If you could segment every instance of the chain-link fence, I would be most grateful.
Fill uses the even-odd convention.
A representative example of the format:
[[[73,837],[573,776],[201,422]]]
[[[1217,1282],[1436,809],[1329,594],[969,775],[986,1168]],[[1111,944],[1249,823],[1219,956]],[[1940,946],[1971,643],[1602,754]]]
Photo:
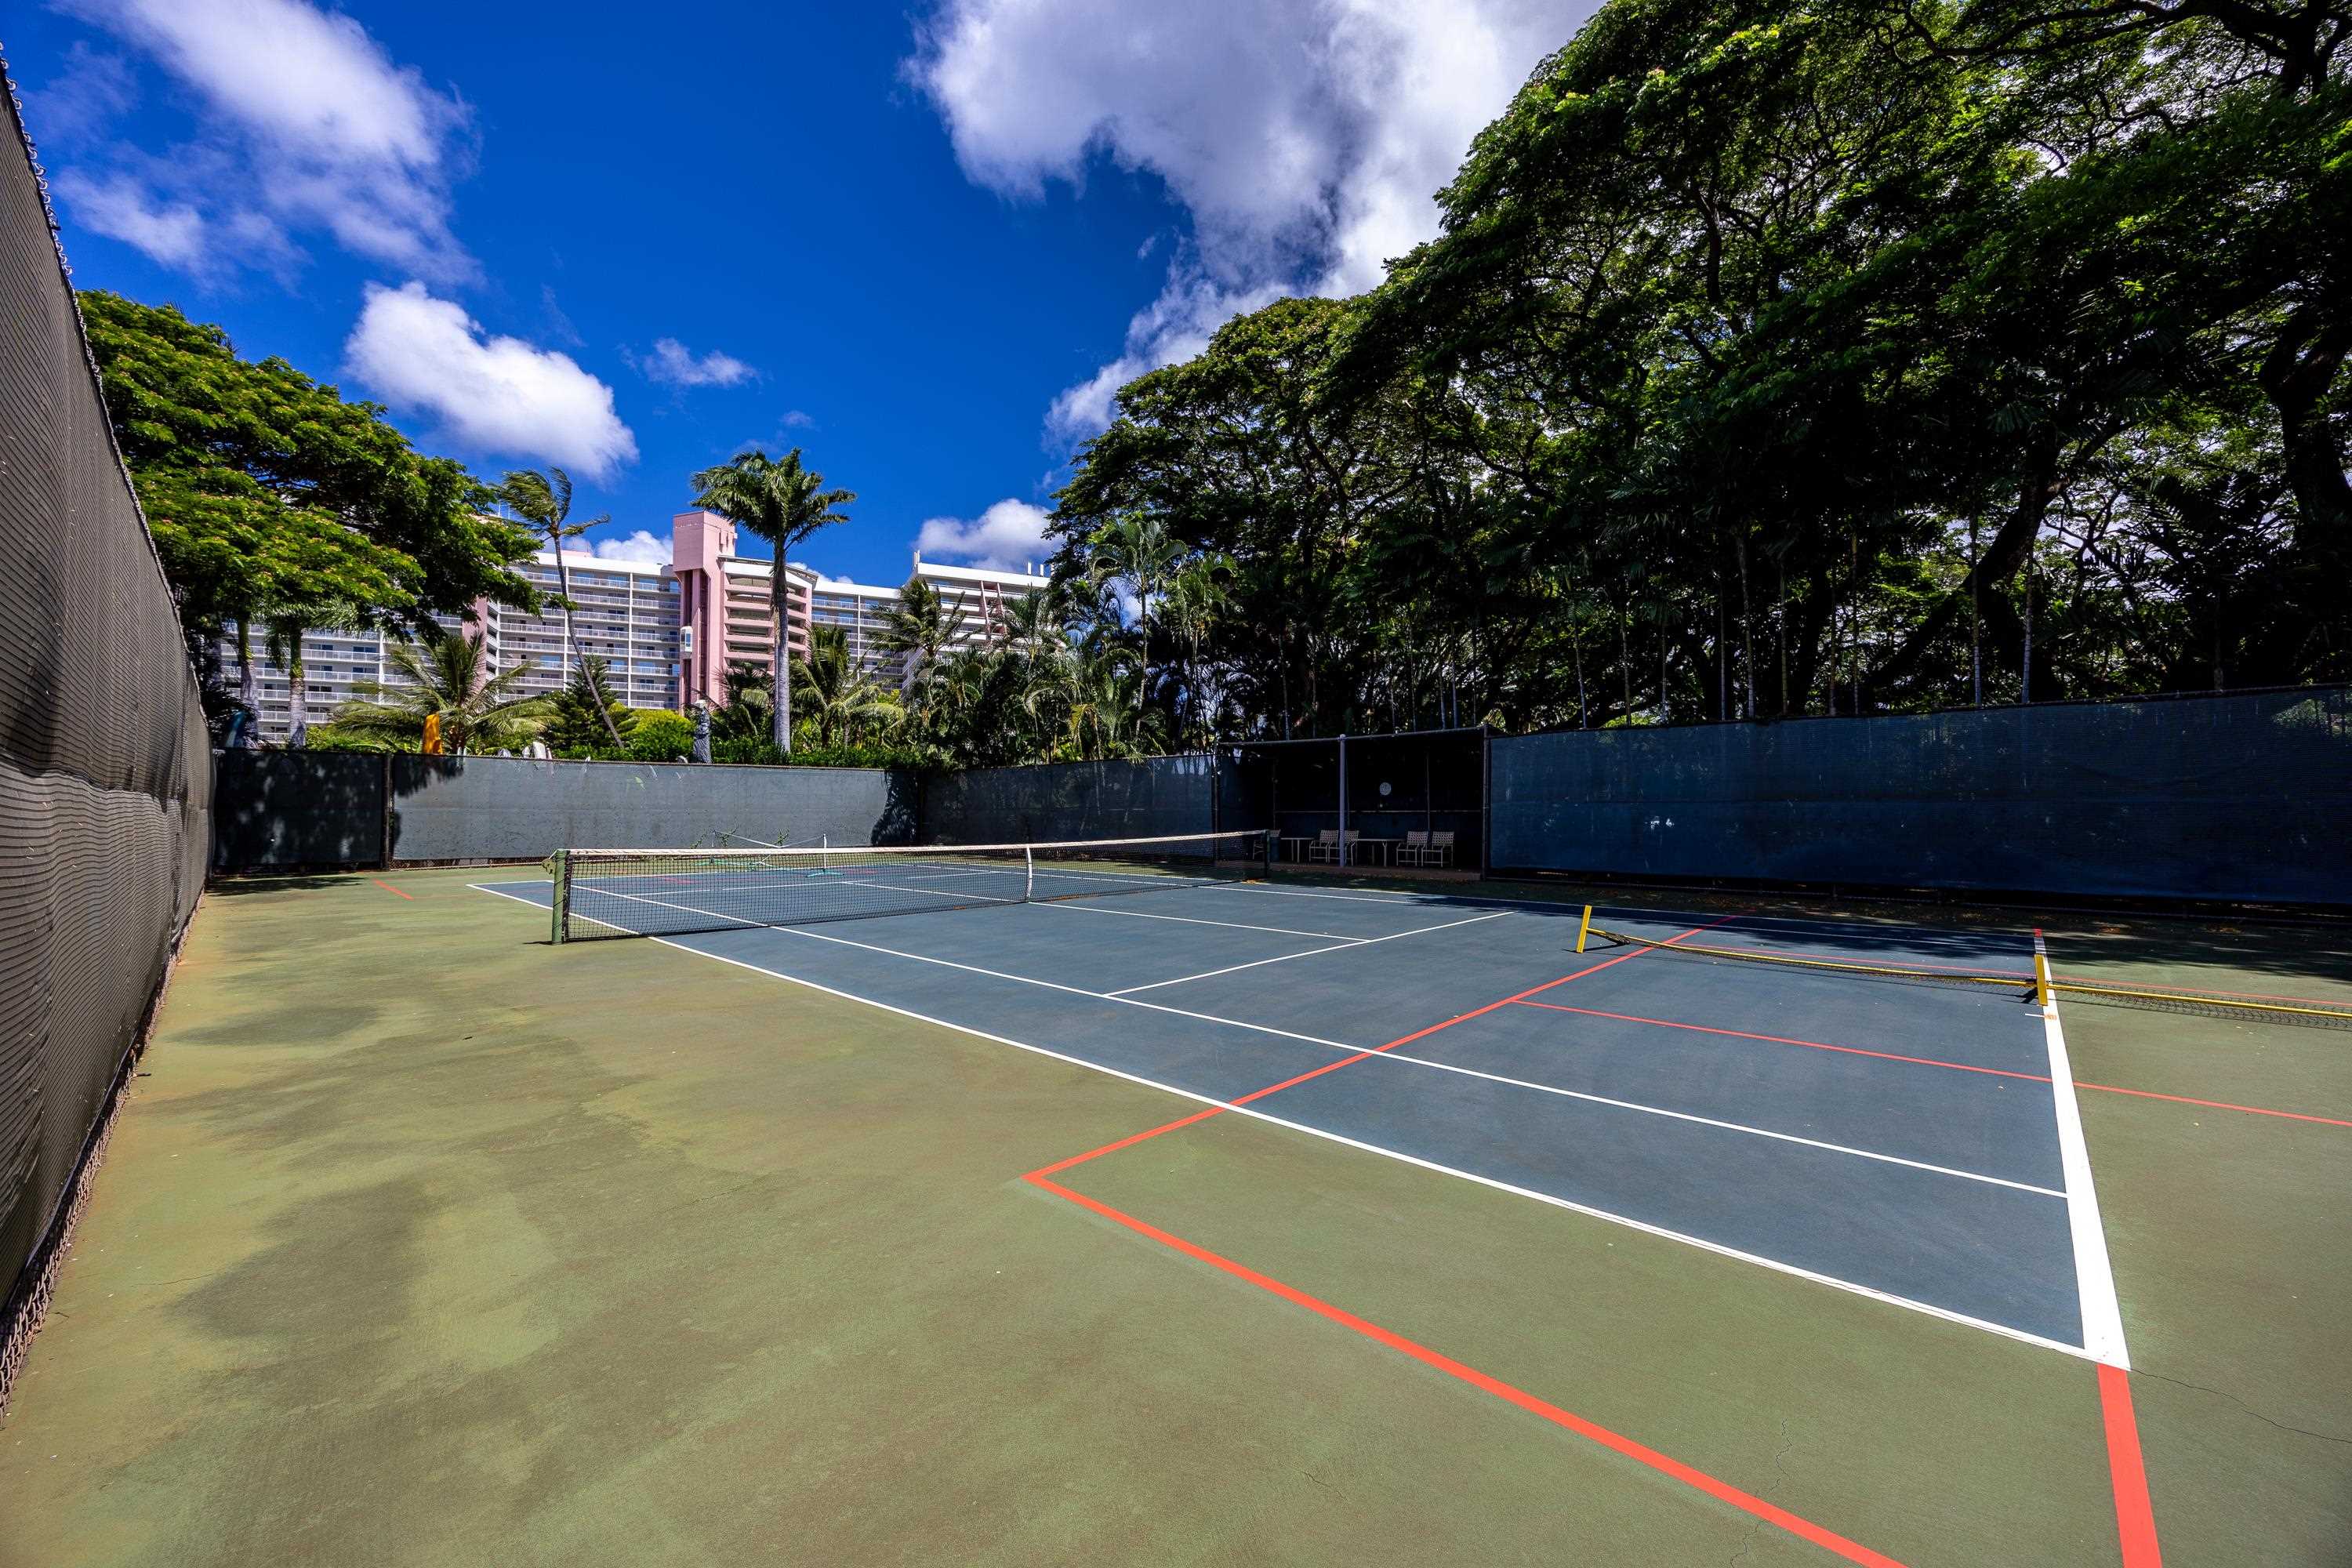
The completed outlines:
[[[667,764],[239,750],[216,756],[219,803],[211,865],[223,873],[392,867],[406,864],[538,859],[566,847],[740,847],[760,845],[888,845],[912,842],[919,784],[916,774],[884,770]]]
[[[66,1233],[205,873],[211,789],[208,737],[173,601],[116,449],[12,86],[6,89],[9,146],[0,149],[0,1409],[54,1279]]]
[[[930,775],[925,783],[920,820],[924,843],[976,844],[1158,837],[1210,832],[1215,825],[1216,758],[1203,752],[1167,756],[987,768]]]
[[[2329,687],[2137,700],[1973,710],[1918,715],[1549,733],[1492,742],[1493,858],[1496,867],[1665,879],[2263,902],[2352,904],[2352,689]]]

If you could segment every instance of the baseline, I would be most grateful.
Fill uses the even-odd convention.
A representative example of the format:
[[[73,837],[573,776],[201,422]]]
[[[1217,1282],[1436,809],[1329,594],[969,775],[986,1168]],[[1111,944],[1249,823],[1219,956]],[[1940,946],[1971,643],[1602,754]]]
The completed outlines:
[[[2084,1347],[1712,1239],[1276,1114],[1244,1102],[1300,1081],[1295,1079],[1240,1099],[1223,1099],[1012,1037],[896,1005],[782,969],[701,948],[673,938],[654,936],[653,942],[891,1014],[1022,1050],[1176,1096],[1208,1109],[1190,1120],[1228,1111],[1307,1136],[1710,1253],[1727,1259],[2079,1359],[2094,1359]],[[1317,1076],[1366,1056],[1395,1053],[1120,996],[1120,1004],[1306,1043],[1349,1054],[1308,1076]],[[789,934],[1040,986],[1099,1001],[1104,996],[1072,987],[880,947],[801,928],[783,928]],[[1439,1029],[1638,956],[1629,952],[1430,1027]],[[472,885],[478,889],[544,910],[545,903],[488,885]],[[1446,1067],[1420,1058],[1399,1057],[1404,1064]],[[1431,1031],[1423,1029],[1393,1043],[1400,1046]]]

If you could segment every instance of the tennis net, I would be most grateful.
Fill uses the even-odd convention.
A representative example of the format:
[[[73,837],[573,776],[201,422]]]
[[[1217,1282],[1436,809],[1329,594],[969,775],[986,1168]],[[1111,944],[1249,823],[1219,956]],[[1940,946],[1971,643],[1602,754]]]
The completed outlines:
[[[2009,970],[1898,964],[1808,956],[1769,951],[1654,939],[1594,927],[1590,937],[1617,946],[1635,947],[1691,960],[1771,966],[1789,971],[1902,984],[1990,989],[2031,1002],[2038,997],[2036,975],[2030,968]],[[2352,1005],[2312,998],[2228,994],[2146,983],[2135,984],[2052,974],[2049,983],[2052,993],[2087,1003],[2305,1026],[2352,1028]]]
[[[545,862],[553,881],[553,940],[670,934],[779,926],[999,905],[1158,892],[1244,880],[1265,873],[1269,840],[1262,831],[977,846],[750,847],[709,849],[564,849]]]

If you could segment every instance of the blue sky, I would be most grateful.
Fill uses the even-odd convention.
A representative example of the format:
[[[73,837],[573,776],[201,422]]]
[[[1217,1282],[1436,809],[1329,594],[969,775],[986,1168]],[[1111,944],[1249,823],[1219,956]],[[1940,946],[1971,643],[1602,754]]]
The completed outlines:
[[[109,288],[222,324],[247,357],[278,354],[351,395],[383,401],[416,443],[492,477],[508,466],[564,465],[581,485],[576,516],[613,515],[591,538],[615,551],[690,502],[688,476],[750,443],[791,447],[861,499],[804,555],[827,572],[896,584],[919,540],[930,559],[1010,563],[1041,556],[1035,533],[1076,445],[1100,426],[1121,381],[1194,351],[1223,320],[1286,292],[1352,293],[1378,280],[1381,261],[1435,232],[1433,193],[1541,57],[1570,38],[1591,0],[1207,0],[1183,8],[1123,0],[938,0],[906,10],[883,6],[360,4],[337,11],[300,0],[68,0],[18,13],[5,44],[79,286]]]

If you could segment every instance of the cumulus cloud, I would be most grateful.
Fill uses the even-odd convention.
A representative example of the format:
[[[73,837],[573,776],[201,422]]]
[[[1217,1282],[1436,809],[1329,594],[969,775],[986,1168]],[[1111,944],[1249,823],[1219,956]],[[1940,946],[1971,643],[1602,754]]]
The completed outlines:
[[[431,416],[456,441],[483,453],[562,465],[592,479],[604,479],[638,455],[633,434],[615,414],[613,390],[561,352],[542,350],[514,337],[487,335],[457,302],[435,298],[422,283],[413,281],[397,289],[369,284],[362,313],[344,348],[351,374],[394,405]]]
[[[67,170],[58,177],[55,189],[73,218],[87,228],[132,246],[161,265],[195,271],[206,270],[209,258],[206,224],[201,214],[188,205],[157,200],[137,178],[121,173],[94,177],[77,170]]]
[[[170,197],[205,211],[247,208],[268,212],[293,229],[325,229],[344,249],[421,277],[447,280],[472,277],[476,266],[449,229],[448,184],[466,159],[470,114],[463,101],[428,88],[416,69],[398,66],[356,20],[299,0],[225,0],[203,5],[182,0],[66,0],[66,9],[119,37],[189,89],[200,109],[199,140],[164,162],[177,174]],[[226,237],[230,227],[215,220],[206,231]]]
[[[919,552],[996,571],[1018,571],[1045,561],[1054,550],[1044,539],[1048,511],[1034,505],[1010,498],[996,502],[972,521],[939,516],[923,522],[916,544]]]
[[[651,354],[631,361],[650,382],[682,389],[707,386],[730,387],[754,378],[758,374],[752,366],[722,352],[714,350],[698,357],[676,338],[657,339]]]
[[[1190,240],[1175,248],[1160,298],[1132,320],[1120,358],[1055,400],[1047,426],[1066,441],[1100,427],[1118,384],[1196,351],[1223,321],[1285,293],[1354,294],[1380,281],[1383,263],[1436,233],[1435,191],[1452,178],[1476,132],[1501,111],[1538,61],[1571,37],[1596,0],[1207,0],[1180,8],[1108,0],[943,0],[907,70],[945,119],[960,164],[972,181],[1013,198],[1036,198],[1056,180],[1079,188],[1092,160],[1154,175],[1192,218]]]
[[[661,565],[669,563],[671,552],[669,540],[657,538],[648,531],[639,529],[623,538],[596,541],[593,544],[593,554],[599,559]]]

